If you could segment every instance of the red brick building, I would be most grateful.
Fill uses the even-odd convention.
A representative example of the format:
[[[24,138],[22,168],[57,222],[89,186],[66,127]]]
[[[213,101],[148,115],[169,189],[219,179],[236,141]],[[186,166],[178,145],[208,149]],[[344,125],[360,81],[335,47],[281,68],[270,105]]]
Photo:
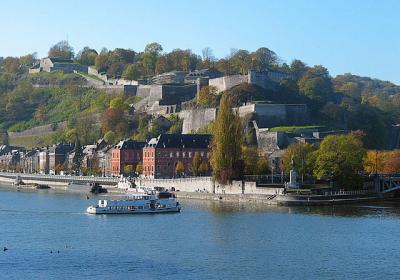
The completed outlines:
[[[124,173],[126,166],[131,166],[131,170],[135,172],[137,164],[142,163],[143,153],[143,148],[146,143],[144,142],[134,141],[129,139],[120,141],[117,145],[112,148],[111,153],[111,171],[112,175],[117,176]]]
[[[191,175],[191,166],[195,153],[198,152],[204,161],[205,160],[208,164],[210,156],[210,152],[209,150],[211,142],[211,135],[179,134],[162,134],[158,137],[150,140],[143,149],[143,175],[153,178],[169,178],[177,176],[176,169],[177,162],[182,162],[184,166],[184,175]]]

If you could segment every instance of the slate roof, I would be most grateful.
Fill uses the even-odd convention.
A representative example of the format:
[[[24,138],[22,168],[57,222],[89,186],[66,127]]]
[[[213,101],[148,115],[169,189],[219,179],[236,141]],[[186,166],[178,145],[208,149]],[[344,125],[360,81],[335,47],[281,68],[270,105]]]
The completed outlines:
[[[211,143],[211,135],[201,134],[161,134],[159,137],[151,139],[145,147],[168,148],[182,148],[203,149],[208,149]]]
[[[132,149],[142,149],[146,144],[145,142],[130,140],[132,139],[127,139],[125,140],[121,140],[115,147],[115,149],[125,150]]]

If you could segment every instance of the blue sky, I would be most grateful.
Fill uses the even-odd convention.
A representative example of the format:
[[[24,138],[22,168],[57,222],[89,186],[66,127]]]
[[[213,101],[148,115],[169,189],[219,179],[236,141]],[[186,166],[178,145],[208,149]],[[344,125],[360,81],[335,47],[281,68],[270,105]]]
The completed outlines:
[[[371,0],[270,0],[222,1],[210,0],[190,1],[186,0],[100,1],[89,0],[49,1],[45,0],[29,1],[15,0],[11,1],[0,1],[0,23],[1,29],[0,56],[17,56],[36,51],[40,57],[45,56],[50,46],[61,40],[68,39],[76,52],[86,45],[99,50],[103,47],[110,49],[117,47],[131,48],[139,52],[149,42],[158,41],[167,52],[175,48],[191,49],[200,55],[203,47],[211,47],[216,57],[223,57],[229,54],[232,48],[253,50],[265,46],[275,51],[284,61],[289,62],[295,58],[301,59],[309,65],[321,64],[327,67],[332,76],[343,73],[349,73],[387,80],[400,84],[400,1],[392,0],[375,1]]]

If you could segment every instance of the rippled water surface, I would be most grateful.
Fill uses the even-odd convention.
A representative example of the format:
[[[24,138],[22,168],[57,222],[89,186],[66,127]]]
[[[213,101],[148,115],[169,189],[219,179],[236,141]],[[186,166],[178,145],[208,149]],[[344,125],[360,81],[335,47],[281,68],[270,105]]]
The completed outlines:
[[[49,191],[31,192],[17,192],[2,189],[0,195],[0,279],[400,279],[400,208],[397,203],[375,204],[360,206],[343,206],[316,208],[286,208],[198,201],[182,200],[183,210],[180,214],[95,216],[85,214],[85,207],[96,202],[97,197],[86,201],[86,195],[54,193]],[[9,250],[3,251],[5,245]]]

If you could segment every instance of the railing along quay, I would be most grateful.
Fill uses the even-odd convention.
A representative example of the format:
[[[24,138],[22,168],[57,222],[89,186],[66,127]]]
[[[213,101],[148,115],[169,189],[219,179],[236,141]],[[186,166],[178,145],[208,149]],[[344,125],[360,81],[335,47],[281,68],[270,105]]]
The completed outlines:
[[[32,180],[51,181],[60,182],[64,182],[69,183],[73,182],[92,183],[98,183],[102,184],[113,185],[117,184],[119,179],[116,177],[102,177],[82,176],[56,175],[34,174],[18,173],[0,172],[0,176],[3,177],[10,178],[15,179],[13,178],[20,177],[21,179]]]

